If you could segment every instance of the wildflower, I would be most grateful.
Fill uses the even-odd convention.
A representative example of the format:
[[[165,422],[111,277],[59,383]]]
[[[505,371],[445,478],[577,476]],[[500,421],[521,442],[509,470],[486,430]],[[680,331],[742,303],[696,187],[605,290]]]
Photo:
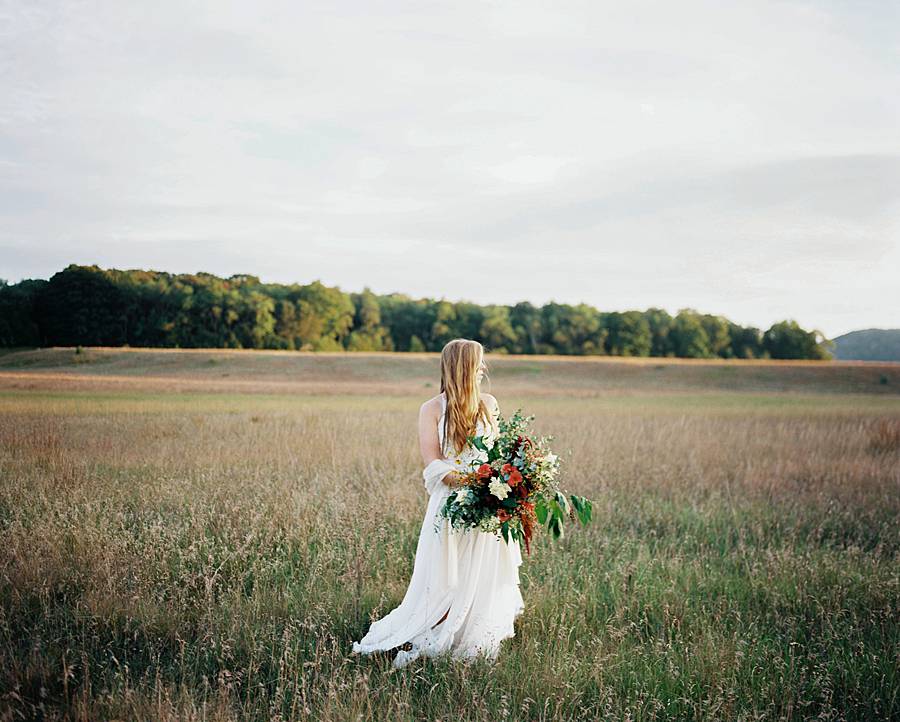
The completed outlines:
[[[494,532],[500,527],[500,521],[497,516],[491,515],[484,518],[479,522],[479,526],[482,531],[489,532]]]
[[[511,490],[511,487],[507,484],[500,480],[494,480],[489,485],[489,492],[501,500],[506,498]]]

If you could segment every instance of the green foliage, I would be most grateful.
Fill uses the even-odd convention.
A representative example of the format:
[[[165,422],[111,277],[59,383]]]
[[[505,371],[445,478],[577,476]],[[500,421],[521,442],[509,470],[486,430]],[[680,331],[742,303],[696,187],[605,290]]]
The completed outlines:
[[[772,359],[827,359],[831,357],[827,342],[819,331],[804,331],[795,320],[786,320],[773,325],[763,336],[763,346]]]
[[[746,328],[734,323],[729,322],[728,326],[729,330],[729,356],[733,358],[759,358],[763,356],[762,335],[758,328],[750,327]]]
[[[673,319],[665,310],[653,307],[644,312],[644,316],[647,321],[650,330],[651,338],[651,343],[650,356],[660,357],[664,357],[671,354],[668,337]]]
[[[42,342],[34,311],[34,303],[41,289],[48,282],[43,280],[26,280],[11,286],[4,281],[0,285],[0,347],[39,346]]]
[[[649,356],[652,348],[653,340],[650,324],[647,318],[640,311],[628,311],[623,313],[614,312],[607,315],[606,325],[609,330],[606,342],[606,350],[610,355],[625,356]]]
[[[700,314],[691,309],[680,309],[671,326],[669,336],[672,351],[676,357],[707,358],[711,357],[710,338],[703,324]]]
[[[393,343],[386,328],[381,324],[381,309],[377,297],[367,286],[361,294],[351,294],[351,298],[354,305],[355,311],[352,325],[353,329],[347,337],[345,346],[347,350],[356,351],[393,351]]]
[[[539,308],[526,301],[510,306],[411,298],[403,294],[376,295],[367,287],[360,293],[347,293],[316,281],[306,285],[264,284],[254,275],[237,274],[225,279],[206,273],[174,275],[156,271],[104,269],[72,264],[48,280],[27,280],[11,285],[0,281],[0,346],[106,346],[206,348],[262,348],[323,351],[439,351],[448,340],[459,337],[479,340],[490,353],[640,356],[708,358],[829,358],[829,343],[816,331],[805,332],[794,321],[776,324],[762,335],[759,329],[743,327],[721,317],[682,308],[674,318],[662,309],[602,312],[586,304],[573,305],[550,302]]]
[[[509,307],[505,306],[489,306],[486,310],[486,315],[479,334],[482,341],[488,351],[505,353],[514,352],[518,344],[518,339],[516,333],[511,324]]]

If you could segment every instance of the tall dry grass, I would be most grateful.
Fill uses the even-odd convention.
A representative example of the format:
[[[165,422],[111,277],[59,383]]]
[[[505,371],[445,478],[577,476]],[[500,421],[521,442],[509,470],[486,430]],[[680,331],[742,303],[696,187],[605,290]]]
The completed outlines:
[[[495,386],[504,413],[521,406],[538,416],[537,431],[554,435],[564,461],[564,487],[594,499],[594,522],[554,543],[544,538],[520,569],[526,609],[494,668],[482,662],[467,669],[438,658],[393,671],[389,656],[351,657],[349,644],[400,601],[408,582],[425,503],[414,427],[420,397],[103,394],[5,393],[0,418],[0,703],[3,719],[298,720],[398,719],[884,719],[900,716],[900,583],[898,579],[900,458],[895,438],[900,406],[893,398],[706,394],[581,398],[506,396]]]

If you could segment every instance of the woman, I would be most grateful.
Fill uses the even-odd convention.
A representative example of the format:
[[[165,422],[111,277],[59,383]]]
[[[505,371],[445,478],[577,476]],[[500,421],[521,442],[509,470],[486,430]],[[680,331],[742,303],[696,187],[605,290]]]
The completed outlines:
[[[498,532],[453,530],[448,520],[439,516],[439,510],[464,473],[486,461],[486,454],[465,443],[468,435],[485,435],[489,447],[498,433],[499,406],[493,395],[480,393],[480,385],[486,369],[482,344],[472,340],[456,339],[446,344],[441,353],[441,393],[420,406],[418,427],[420,448],[425,466],[423,476],[429,500],[417,546],[413,572],[407,592],[399,606],[372,625],[361,641],[353,643],[353,652],[365,654],[402,647],[392,663],[398,669],[420,656],[435,656],[449,651],[453,659],[468,659],[482,654],[494,662],[502,640],[514,636],[514,620],[525,608],[519,587],[519,565],[523,562],[518,541],[505,542]]]

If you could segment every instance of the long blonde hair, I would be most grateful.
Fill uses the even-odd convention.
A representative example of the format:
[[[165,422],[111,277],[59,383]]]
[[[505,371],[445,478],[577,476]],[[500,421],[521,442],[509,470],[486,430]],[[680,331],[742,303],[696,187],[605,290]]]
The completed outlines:
[[[483,345],[475,340],[459,338],[449,341],[443,348],[441,354],[441,376],[440,387],[446,398],[446,411],[443,424],[443,446],[442,453],[446,453],[449,441],[456,453],[460,453],[465,446],[467,437],[476,434],[478,418],[482,418],[488,427],[492,422],[487,408],[481,397],[477,377],[478,370],[484,355]]]

